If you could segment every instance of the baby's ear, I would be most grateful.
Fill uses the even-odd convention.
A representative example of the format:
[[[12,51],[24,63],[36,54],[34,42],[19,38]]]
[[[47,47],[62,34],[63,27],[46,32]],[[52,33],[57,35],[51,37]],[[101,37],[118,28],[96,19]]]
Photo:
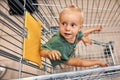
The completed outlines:
[[[84,25],[80,25],[80,30],[83,26]]]

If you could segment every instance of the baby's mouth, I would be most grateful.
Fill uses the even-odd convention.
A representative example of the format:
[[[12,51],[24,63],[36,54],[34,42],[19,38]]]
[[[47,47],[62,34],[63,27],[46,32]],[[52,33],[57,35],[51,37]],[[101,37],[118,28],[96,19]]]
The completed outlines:
[[[66,35],[71,35],[71,33],[63,33]]]

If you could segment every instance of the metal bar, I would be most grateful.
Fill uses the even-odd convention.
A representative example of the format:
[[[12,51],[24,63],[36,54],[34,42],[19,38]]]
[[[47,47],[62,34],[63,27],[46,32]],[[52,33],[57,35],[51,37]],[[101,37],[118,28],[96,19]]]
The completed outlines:
[[[120,24],[118,20],[115,24],[115,27],[118,27],[120,26]],[[120,13],[119,15],[118,18],[120,15]],[[117,25],[118,25],[119,26],[117,26]]]
[[[20,57],[14,55],[5,51],[1,50],[0,51],[0,55],[7,58],[12,60],[18,62],[20,61]],[[40,67],[36,65],[31,63],[26,60],[22,60],[22,63],[28,66],[30,66],[36,69],[41,70],[43,69],[38,68]],[[51,68],[53,67],[49,67],[52,65],[46,67],[53,69]],[[48,71],[46,72],[50,73],[52,72]],[[46,62],[45,64],[47,64]],[[44,64],[43,63],[43,65],[44,65]],[[49,65],[49,64],[48,63],[48,65]]]
[[[37,14],[35,14],[36,16],[39,18],[39,16],[37,16]],[[17,32],[19,32],[18,30]],[[30,2],[29,2],[30,5]],[[47,23],[47,20],[46,23]],[[38,15],[40,15],[38,14]],[[33,16],[34,17],[34,16]],[[43,19],[43,18],[42,18]],[[15,30],[16,31],[16,30]]]
[[[0,45],[2,47],[13,52],[14,53],[20,56],[21,56],[23,55],[19,53],[14,51],[13,50],[2,45]],[[41,61],[50,66],[53,66],[50,64],[45,62],[45,61]],[[1,37],[0,36],[0,38],[1,38]]]
[[[88,80],[92,80],[91,79],[93,73],[90,73],[88,76]]]
[[[82,1],[82,11],[84,9],[83,2],[83,0]]]
[[[46,21],[46,25],[42,24],[44,30],[45,29],[48,33],[48,30],[49,26],[48,28],[49,24],[46,20],[43,16],[41,12],[42,11],[38,11],[37,13],[40,17],[41,19],[39,20],[43,23]]]
[[[45,6],[47,10],[52,14],[49,15],[54,16],[53,14],[54,14],[52,11],[50,6],[48,7],[49,6]],[[43,1],[44,4],[49,4],[48,1],[44,0]],[[51,19],[48,20],[51,21]],[[46,14],[45,11],[44,13]],[[49,24],[49,26],[50,26],[50,25]]]
[[[45,75],[31,77],[25,78],[20,79],[23,80],[21,79],[25,80],[24,79],[34,80],[38,79],[41,80],[45,80],[54,79],[52,80],[57,79],[66,78],[67,77],[71,79],[79,76],[80,77],[84,77],[82,78],[87,77],[88,77],[89,80],[89,78],[88,74],[89,76],[92,72],[94,75],[92,76],[97,76],[95,74],[97,73],[101,73],[100,77],[101,76],[102,77],[104,76],[102,75],[107,75],[105,76],[104,77],[109,77],[107,76],[108,74],[107,72],[110,71],[112,71],[108,73],[110,74],[112,72],[118,72],[118,75],[116,76],[120,76],[120,71],[119,73],[120,69],[120,65],[115,65],[117,66],[113,66],[98,68],[85,70],[81,71],[77,71],[73,72],[74,71],[70,72],[67,72],[55,74]],[[112,77],[112,76],[108,76],[110,77]]]
[[[95,16],[94,25],[95,23],[97,16],[99,17],[98,14],[98,9],[100,4],[100,0],[98,2],[98,4],[96,4],[97,8],[96,14]]]
[[[41,12],[41,11],[38,10],[37,13],[39,15],[36,15],[39,19],[42,23],[43,22],[47,20],[43,17],[43,16]],[[47,21],[46,23],[48,25]]]
[[[6,39],[2,37],[0,38],[7,42],[13,45],[21,50],[22,50],[22,48],[13,43]]]
[[[41,7],[41,6],[39,7],[43,10],[39,11],[41,10],[37,10],[37,15],[35,12],[35,14],[39,19],[42,23],[46,22],[46,26],[48,29],[49,27],[48,28],[49,25],[48,21],[44,18],[42,13],[40,12],[42,11],[46,14],[42,8]],[[35,6],[35,3],[33,3],[31,4]],[[46,28],[44,29],[48,30]],[[45,27],[44,25],[43,27]],[[34,17],[34,16],[33,15],[33,17]]]
[[[22,75],[22,59],[23,61],[22,57],[22,55],[19,62],[19,69],[18,74],[19,78],[18,76],[19,80],[20,80]]]
[[[49,22],[52,21],[49,18],[46,19],[46,18],[43,17],[44,21],[42,22],[45,23],[45,25],[47,26],[48,29],[49,29],[50,23],[47,22],[49,21]],[[47,13],[44,11],[44,9],[40,6],[41,9],[43,13],[40,14],[43,16],[43,13],[47,16]],[[52,16],[51,14],[48,6],[45,6],[50,15]],[[44,4],[46,4],[44,0],[42,0]],[[47,20],[49,20],[47,21]]]
[[[57,11],[59,15],[59,11],[57,6],[55,6],[57,10]],[[54,4],[55,5],[56,5],[55,0],[53,0]]]
[[[117,1],[115,0],[115,2],[113,6],[112,5],[112,10],[110,12],[107,18],[109,18],[112,12],[113,9],[114,11],[114,8],[117,3]],[[104,22],[107,23],[108,23],[108,21]],[[114,14],[116,14],[115,12]],[[111,17],[111,19],[112,19],[112,18]]]
[[[114,64],[112,65],[115,65],[116,64],[115,59],[113,54],[114,54],[112,50],[112,49],[111,45],[113,44],[109,44],[109,47],[112,59]]]
[[[32,8],[36,9],[34,8],[36,7],[34,7],[31,8],[29,4],[34,3],[32,2],[34,1],[30,0],[28,1],[24,0],[24,9],[26,5],[27,6],[28,6],[31,11],[33,11],[33,9]],[[30,3],[30,2],[31,2],[31,3]]]
[[[35,13],[34,13],[40,21],[44,22],[45,19],[47,25],[48,27],[48,23],[44,17],[43,19],[43,16],[39,10],[37,10],[37,14]],[[33,1],[32,2],[31,1],[32,5],[35,6],[37,5],[33,5],[34,4]],[[27,4],[30,9],[32,10],[30,6]],[[28,3],[30,4],[29,0]],[[34,8],[35,10],[35,7],[33,7]],[[32,17],[34,17],[33,15]]]
[[[21,32],[23,29],[19,24],[14,21],[9,17],[0,10],[0,15],[9,22],[16,27],[17,27],[17,30],[18,28]],[[4,20],[4,22],[5,22],[5,21]],[[20,32],[19,31],[19,33],[20,33]]]
[[[104,19],[103,21],[113,21],[113,22],[116,22],[116,19],[113,21],[113,18],[110,19]],[[56,17],[52,17],[52,16],[42,16],[46,18],[49,17],[49,18],[57,18],[58,19],[59,17],[56,16]],[[87,18],[88,20],[94,20],[95,18],[93,18],[91,17],[91,18]],[[96,21],[101,21],[102,19],[96,18]],[[113,16],[115,19],[116,17]],[[117,17],[119,16],[119,13]],[[90,24],[92,24],[91,22]],[[117,15],[117,12],[116,12]],[[92,19],[91,18],[92,18]],[[119,20],[118,21],[119,21]],[[100,23],[99,23],[100,24]]]
[[[22,37],[23,37],[22,34],[23,33],[21,33],[10,25],[4,21],[2,20],[0,20],[0,24],[1,23],[6,26],[8,27],[6,28],[8,28],[12,31],[16,33],[18,35]]]
[[[93,43],[97,45],[106,46],[106,43],[101,42],[94,40],[92,40],[92,44]]]
[[[48,6],[49,8],[49,6],[53,7],[57,6],[55,7],[59,7],[64,6],[62,8],[67,6],[65,5],[59,5],[47,4],[46,3],[42,4],[34,4],[33,2],[33,5],[44,6]],[[106,8],[108,9],[103,9],[103,12],[104,11],[111,11],[112,10],[113,13],[116,11],[111,9],[112,8]],[[90,8],[87,10],[100,10],[98,11],[102,10],[101,8]],[[85,1],[82,0],[82,11],[84,9],[85,10],[87,8],[83,7],[83,2]],[[119,12],[119,11],[118,10],[118,12]]]
[[[18,18],[14,15],[14,16],[19,22],[23,24],[23,22]],[[5,5],[4,7],[0,2],[0,4],[7,12],[8,10],[9,9],[5,8]],[[3,1],[7,4],[6,0]],[[21,18],[23,19],[22,16]],[[14,9],[14,11],[15,11],[15,10]]]
[[[39,10],[37,10],[37,14],[36,13],[34,13],[37,16],[40,21],[42,21],[42,23],[44,18],[42,17],[42,15]],[[32,4],[33,6],[36,6],[36,5],[34,5],[35,3],[32,2]],[[35,9],[35,7],[33,7]],[[29,2],[30,5],[30,2]],[[37,5],[38,6],[38,5]],[[34,16],[33,16],[34,17]],[[46,22],[47,23],[47,22]]]
[[[101,22],[102,21],[101,24],[102,23],[104,22],[102,20],[106,17],[105,16],[107,12],[107,10],[106,10],[103,17],[102,18]],[[107,9],[108,9],[111,2],[111,0],[110,0],[107,6]]]
[[[18,71],[18,78],[19,78],[19,80],[20,80],[22,74],[22,60],[23,60],[22,56],[20,56],[21,57],[19,62],[19,71]],[[26,6],[26,0],[24,0],[24,5],[23,5],[24,10],[23,11],[24,11],[24,14],[25,14],[26,8],[25,6]],[[23,33],[25,33],[25,30],[23,28],[24,32]],[[24,35],[24,37],[27,36],[27,34],[26,35]],[[24,17],[24,20],[25,20],[25,17]],[[23,40],[24,41],[24,39]],[[23,51],[22,52],[23,53]],[[24,15],[25,16],[25,15]],[[27,31],[26,31],[27,32]]]
[[[62,9],[63,7],[61,3],[61,0],[59,0],[60,6]],[[55,4],[55,6],[56,6],[56,5]]]
[[[110,78],[119,77],[120,76],[120,72],[119,71],[115,72],[113,70],[113,72],[102,74],[99,75],[101,76],[93,75],[92,76],[92,77],[96,77],[96,79],[91,78],[91,79],[88,78],[90,77],[86,75],[86,76],[81,78],[81,77],[74,78],[71,80],[77,80],[75,79],[79,80],[77,79],[82,80],[87,80],[85,79],[90,80],[99,80],[100,78],[100,80],[104,78]]]
[[[59,14],[59,10],[58,10],[57,6],[54,7],[56,8],[57,11],[57,13],[56,12],[54,12],[53,7],[49,7],[50,10],[52,14],[51,18],[52,17],[51,24],[50,25],[53,24],[53,21],[54,21],[54,25],[58,25],[58,23],[59,22],[57,18],[52,18],[56,16],[55,13],[57,14],[58,13]],[[53,0],[54,5],[56,5],[55,1]],[[49,0],[47,3],[50,4]],[[51,4],[53,4],[51,3]],[[52,2],[52,1],[51,1]]]
[[[91,17],[90,24],[92,24],[92,20],[94,20],[92,16],[93,16],[93,12],[94,4],[94,0],[92,0],[92,8]]]
[[[91,26],[89,25],[94,26],[110,26],[110,24],[104,24],[100,23],[102,24],[83,24],[83,26]],[[112,23],[114,23],[113,21]],[[118,20],[118,22],[119,22],[119,21]]]
[[[88,12],[89,0],[85,1],[87,2],[86,14],[86,25],[88,22],[88,15],[89,13]]]
[[[61,7],[61,6],[65,7],[65,5],[58,5],[46,4],[47,3],[43,4],[37,4],[33,3],[33,5],[44,6],[48,6],[49,8],[49,6],[53,7],[58,6],[56,7]]]
[[[15,3],[12,2],[12,1],[10,1],[22,13],[22,10],[21,9],[24,7],[22,6],[21,2],[18,1],[16,0],[14,1]],[[14,10],[13,8],[10,6],[11,9],[13,9],[13,11],[14,11],[19,14],[17,11]],[[19,3],[19,7],[16,6],[15,3]],[[7,3],[6,0],[3,0],[4,2],[6,2],[7,5]],[[19,7],[21,7],[19,8]]]
[[[64,0],[65,4],[65,6],[69,6],[67,4],[67,2],[68,1]]]
[[[70,0],[70,3],[73,4],[74,3],[75,5],[75,1],[74,0]]]
[[[117,18],[120,19],[118,17],[120,16],[119,12],[118,14],[115,18],[115,16],[117,13],[117,11],[120,11],[120,5],[119,5],[115,12],[116,13],[112,16],[111,21],[112,19],[113,22],[111,26],[113,26],[116,22],[117,24],[117,21],[114,21],[113,20],[116,20]],[[118,22],[119,23],[120,20],[118,20]]]
[[[55,16],[55,14],[53,10],[52,7],[48,7],[48,9],[50,10],[52,16]],[[59,23],[58,20],[55,18],[55,21],[57,22],[57,25]],[[48,0],[45,0],[45,3],[49,4]],[[55,6],[56,7],[56,6]],[[57,8],[56,8],[57,9]]]
[[[101,18],[102,14],[102,13],[106,3],[106,0],[105,1],[102,8],[100,16]],[[101,19],[98,21],[98,24],[101,22],[99,21],[103,19],[99,18]]]
[[[0,67],[2,67],[13,71],[17,71],[18,73],[18,70],[14,68],[4,66],[0,65]],[[31,72],[21,71],[23,73],[35,76],[39,76],[37,74],[29,73]]]
[[[0,45],[2,47],[18,55],[22,55],[21,56],[23,55],[19,53],[14,51],[14,50],[11,49],[2,45]],[[1,38],[1,37],[0,36],[0,38]]]
[[[78,6],[78,0],[76,0],[76,6]]]
[[[1,30],[3,32],[14,39],[22,44],[23,44],[23,42],[11,35],[6,32],[7,31]]]

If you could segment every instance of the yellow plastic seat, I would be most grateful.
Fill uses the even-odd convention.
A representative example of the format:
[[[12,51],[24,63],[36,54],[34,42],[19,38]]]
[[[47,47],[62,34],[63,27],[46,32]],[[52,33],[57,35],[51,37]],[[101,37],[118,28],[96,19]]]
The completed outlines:
[[[42,67],[42,63],[41,58],[39,52],[40,52],[41,40],[41,29],[42,23],[37,21],[38,20],[35,20],[27,11],[25,14],[25,27],[27,30],[27,37],[24,38],[23,51],[23,58],[31,61],[36,63],[37,64],[41,67]]]

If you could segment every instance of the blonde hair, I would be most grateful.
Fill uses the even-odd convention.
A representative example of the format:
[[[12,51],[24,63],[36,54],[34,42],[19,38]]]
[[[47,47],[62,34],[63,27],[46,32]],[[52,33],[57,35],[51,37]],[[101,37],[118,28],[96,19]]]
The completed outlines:
[[[83,13],[81,9],[73,5],[66,7],[61,11],[59,16],[59,20],[61,20],[62,15],[63,15],[69,12],[73,12],[74,15],[74,11],[75,12],[79,13],[80,16],[79,17],[81,22],[79,23],[83,24],[84,19],[83,21],[84,18],[83,17]]]

